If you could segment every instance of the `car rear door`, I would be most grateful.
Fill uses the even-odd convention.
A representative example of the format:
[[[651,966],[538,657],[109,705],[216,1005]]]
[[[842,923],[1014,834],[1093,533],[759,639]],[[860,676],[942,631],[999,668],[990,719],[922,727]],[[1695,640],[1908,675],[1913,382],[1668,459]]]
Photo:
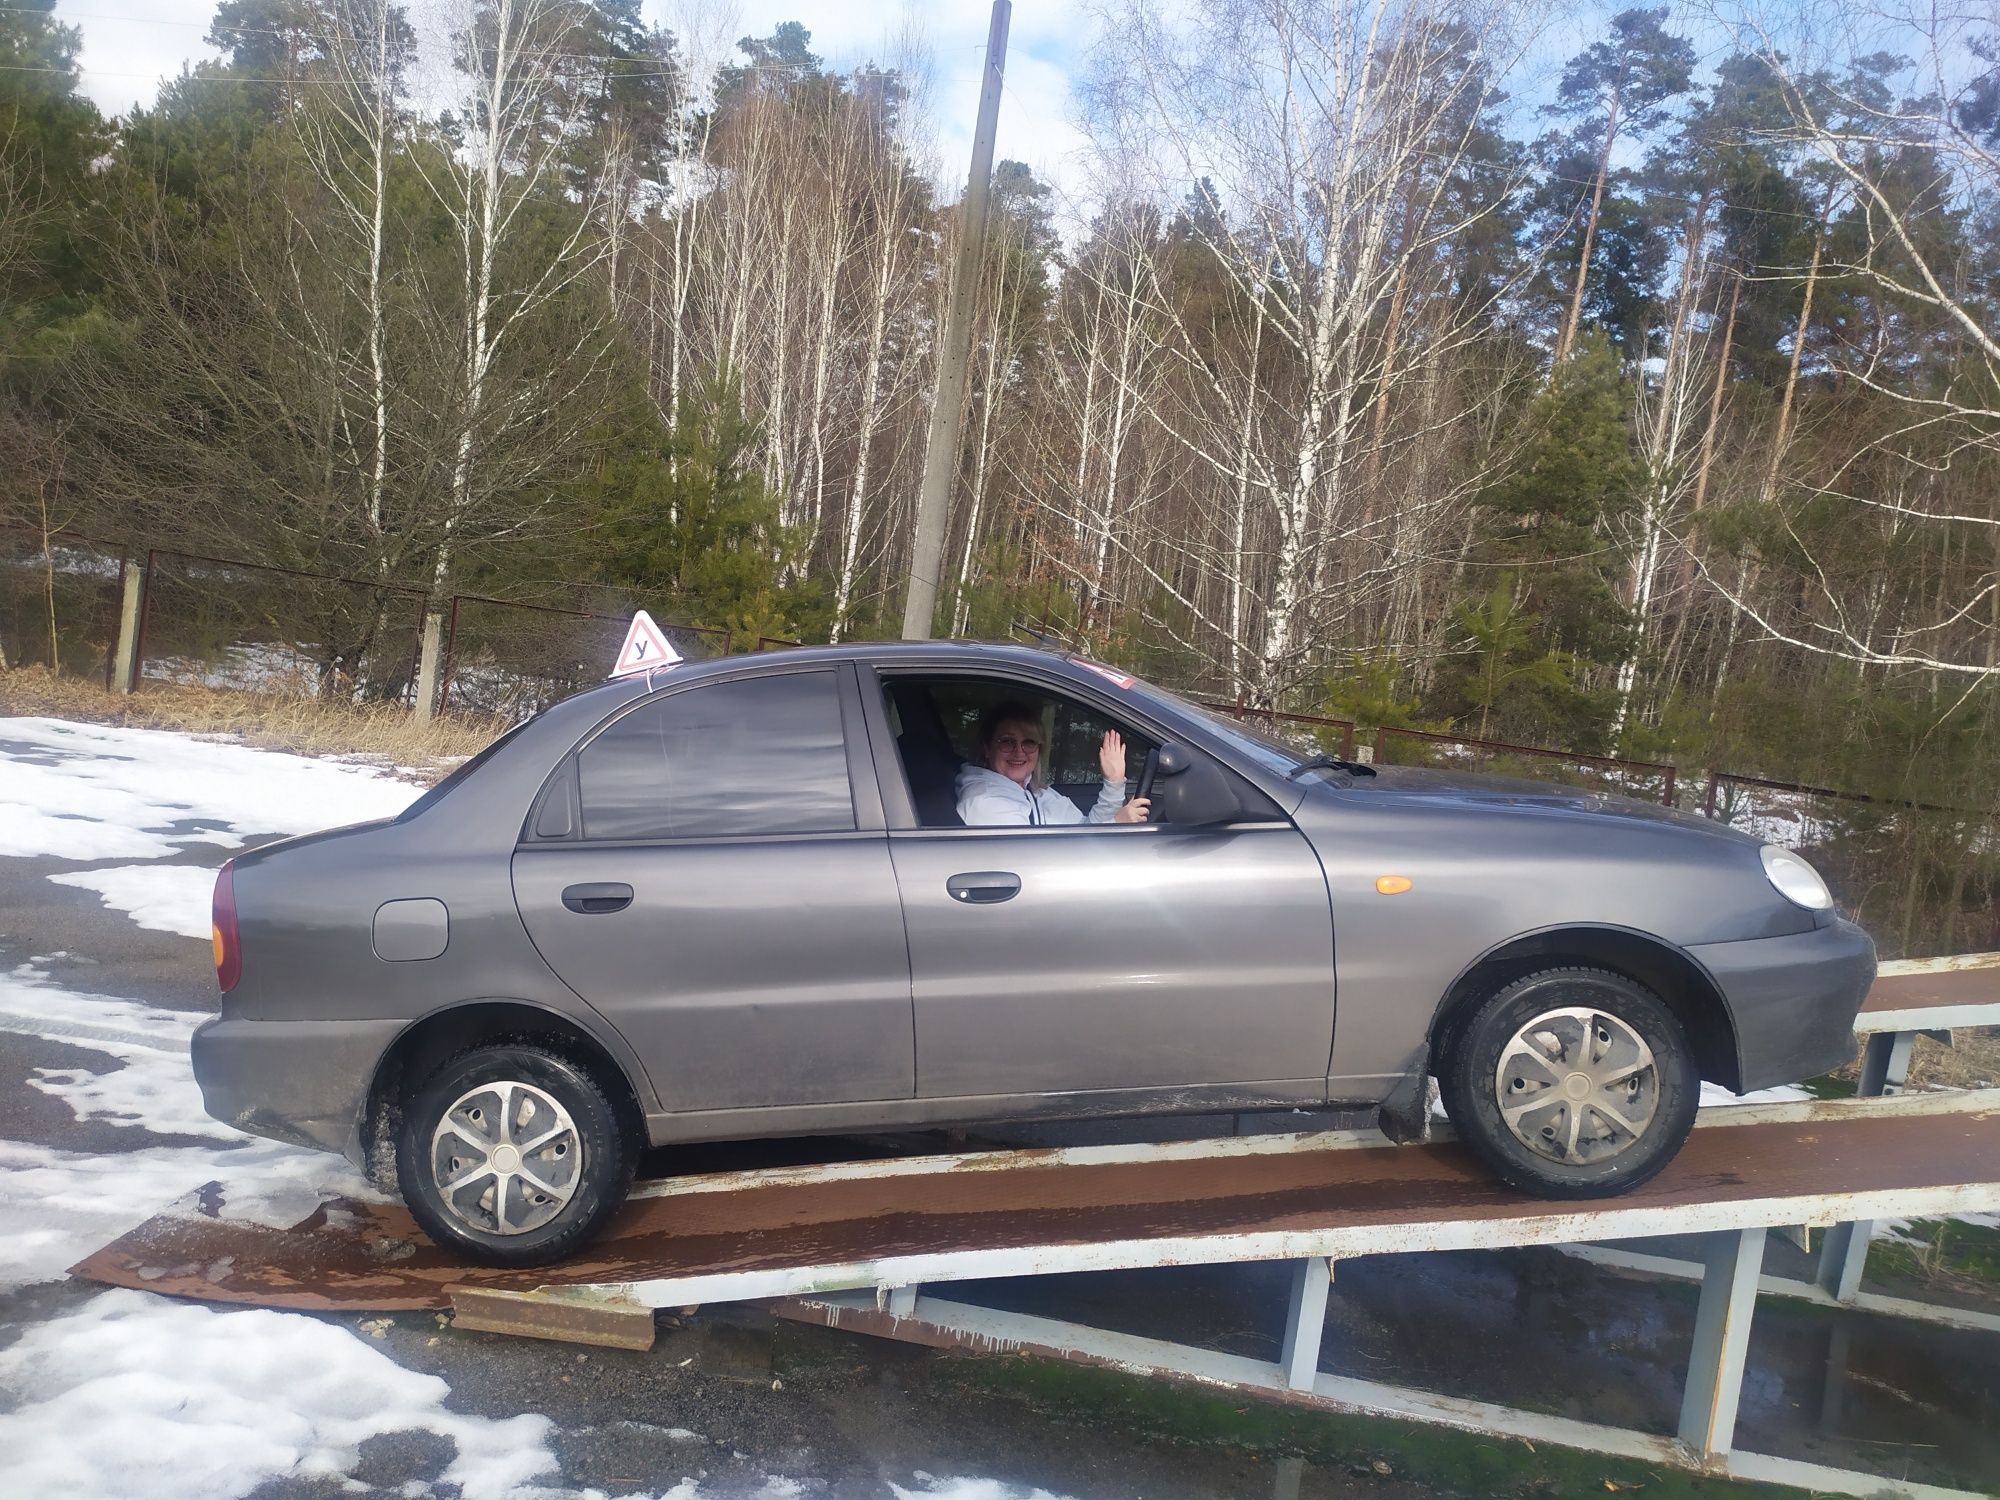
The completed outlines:
[[[904,905],[915,999],[918,1094],[925,1098],[1242,1086],[1244,1096],[1320,1102],[1331,1052],[1335,994],[1330,903],[1324,873],[1307,839],[1282,816],[1224,827],[1180,828],[1160,824],[920,829],[898,790],[891,803],[890,845]],[[1021,694],[1049,698],[1062,691],[1050,684],[1023,682]],[[863,695],[872,716],[882,708],[863,671]],[[892,758],[883,767],[884,786],[901,777]],[[1108,726],[1119,722],[1114,710],[1098,705]],[[893,746],[884,717],[877,741]]]
[[[871,765],[850,760],[849,744],[865,745],[851,666],[822,662],[705,680],[641,700],[592,732],[544,793],[512,866],[517,901],[535,945],[558,975],[620,1029],[649,1071],[664,1108],[680,1111],[907,1098],[914,1092],[913,1029],[906,936]]]

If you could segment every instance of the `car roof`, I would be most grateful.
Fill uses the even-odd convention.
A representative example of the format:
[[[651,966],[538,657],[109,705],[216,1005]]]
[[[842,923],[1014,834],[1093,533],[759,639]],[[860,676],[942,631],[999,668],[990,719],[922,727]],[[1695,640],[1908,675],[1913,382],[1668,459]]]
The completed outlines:
[[[571,696],[577,698],[598,694],[612,695],[614,688],[628,695],[636,683],[649,689],[687,680],[757,669],[781,670],[803,664],[857,661],[946,668],[954,666],[1034,666],[1061,669],[1064,676],[1076,675],[1078,658],[1074,652],[1018,643],[953,640],[855,642],[832,646],[791,647],[689,660],[646,674],[635,673],[586,688]]]

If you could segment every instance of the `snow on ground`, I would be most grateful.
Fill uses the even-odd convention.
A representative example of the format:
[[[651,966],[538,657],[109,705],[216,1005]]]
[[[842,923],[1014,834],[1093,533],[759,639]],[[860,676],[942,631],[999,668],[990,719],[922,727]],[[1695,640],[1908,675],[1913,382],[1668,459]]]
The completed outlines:
[[[106,907],[127,913],[141,927],[206,940],[211,933],[211,902],[216,872],[202,865],[155,864],[114,867],[49,875],[52,882],[96,891]]]
[[[339,1477],[357,1466],[361,1442],[376,1435],[419,1430],[449,1438],[458,1452],[439,1483],[459,1486],[464,1500],[508,1500],[557,1467],[547,1440],[554,1426],[546,1416],[522,1415],[500,1421],[448,1411],[446,1381],[404,1369],[363,1338],[313,1318],[264,1310],[219,1311],[128,1290],[104,1292],[71,1316],[30,1328],[0,1356],[0,1383],[30,1398],[0,1421],[0,1438],[15,1494],[118,1495],[129,1500],[246,1496],[270,1477]]]
[[[30,718],[0,718],[0,857],[50,857],[78,861],[113,859],[168,860],[189,845],[240,847],[251,835],[293,835],[397,814],[423,790],[381,768],[252,748],[188,734]],[[106,907],[126,912],[140,926],[199,939],[209,935],[213,869],[174,862],[50,874],[52,882],[95,891]]]
[[[10,1030],[80,1044],[116,1057],[124,1066],[103,1074],[84,1069],[37,1068],[31,1086],[66,1101],[80,1121],[103,1120],[140,1127],[162,1135],[200,1135],[236,1144],[244,1139],[240,1132],[207,1116],[191,1072],[187,1046],[194,1029],[205,1017],[198,1013],[179,1012],[58,987],[30,961],[0,976],[0,1024]]]
[[[0,856],[53,857],[80,861],[111,858],[163,858],[194,842],[239,847],[252,834],[297,834],[402,812],[423,790],[387,770],[236,745],[174,732],[125,728],[38,718],[0,718],[0,751],[8,772],[0,782]]]
[[[249,1137],[206,1115],[189,1063],[188,1038],[203,1017],[60,987],[31,962],[0,975],[0,1028],[108,1053],[121,1065],[101,1072],[88,1068],[37,1068],[28,1085],[63,1101],[79,1121],[103,1121],[149,1135],[201,1137],[199,1146],[136,1144],[133,1150],[94,1156],[24,1142],[0,1141],[0,1216],[14,1227],[0,1242],[0,1289],[56,1279],[72,1264],[120,1233],[211,1181],[221,1181],[227,1215],[283,1228],[301,1220],[326,1196],[381,1197],[343,1158]]]
[[[1803,1100],[1814,1097],[1807,1089],[1793,1085],[1775,1086],[1738,1095],[1717,1084],[1705,1081],[1701,1085],[1700,1107],[1705,1108],[1733,1105],[1771,1103]]]

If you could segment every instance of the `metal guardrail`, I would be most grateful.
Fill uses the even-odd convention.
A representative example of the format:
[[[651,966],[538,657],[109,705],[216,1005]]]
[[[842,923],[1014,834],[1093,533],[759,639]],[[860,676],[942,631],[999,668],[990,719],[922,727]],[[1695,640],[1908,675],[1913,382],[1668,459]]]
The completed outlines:
[[[1354,722],[1327,716],[1250,707],[1240,698],[1234,701],[1222,701],[1194,698],[1189,700],[1210,711],[1227,714],[1238,719],[1255,719],[1270,723],[1295,724],[1315,729],[1332,729],[1341,733],[1340,758],[1352,760],[1356,752],[1358,726]]]

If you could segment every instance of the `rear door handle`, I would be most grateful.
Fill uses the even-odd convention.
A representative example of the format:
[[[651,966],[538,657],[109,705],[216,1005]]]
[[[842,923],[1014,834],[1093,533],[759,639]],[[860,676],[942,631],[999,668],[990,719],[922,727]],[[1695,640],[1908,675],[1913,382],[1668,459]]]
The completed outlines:
[[[632,903],[634,892],[630,885],[622,883],[583,883],[567,886],[562,892],[563,905],[572,911],[584,914],[600,914],[621,911]]]
[[[966,872],[950,877],[946,884],[948,894],[956,901],[966,904],[991,904],[1009,900],[1021,890],[1021,879],[1016,873],[997,871]]]

